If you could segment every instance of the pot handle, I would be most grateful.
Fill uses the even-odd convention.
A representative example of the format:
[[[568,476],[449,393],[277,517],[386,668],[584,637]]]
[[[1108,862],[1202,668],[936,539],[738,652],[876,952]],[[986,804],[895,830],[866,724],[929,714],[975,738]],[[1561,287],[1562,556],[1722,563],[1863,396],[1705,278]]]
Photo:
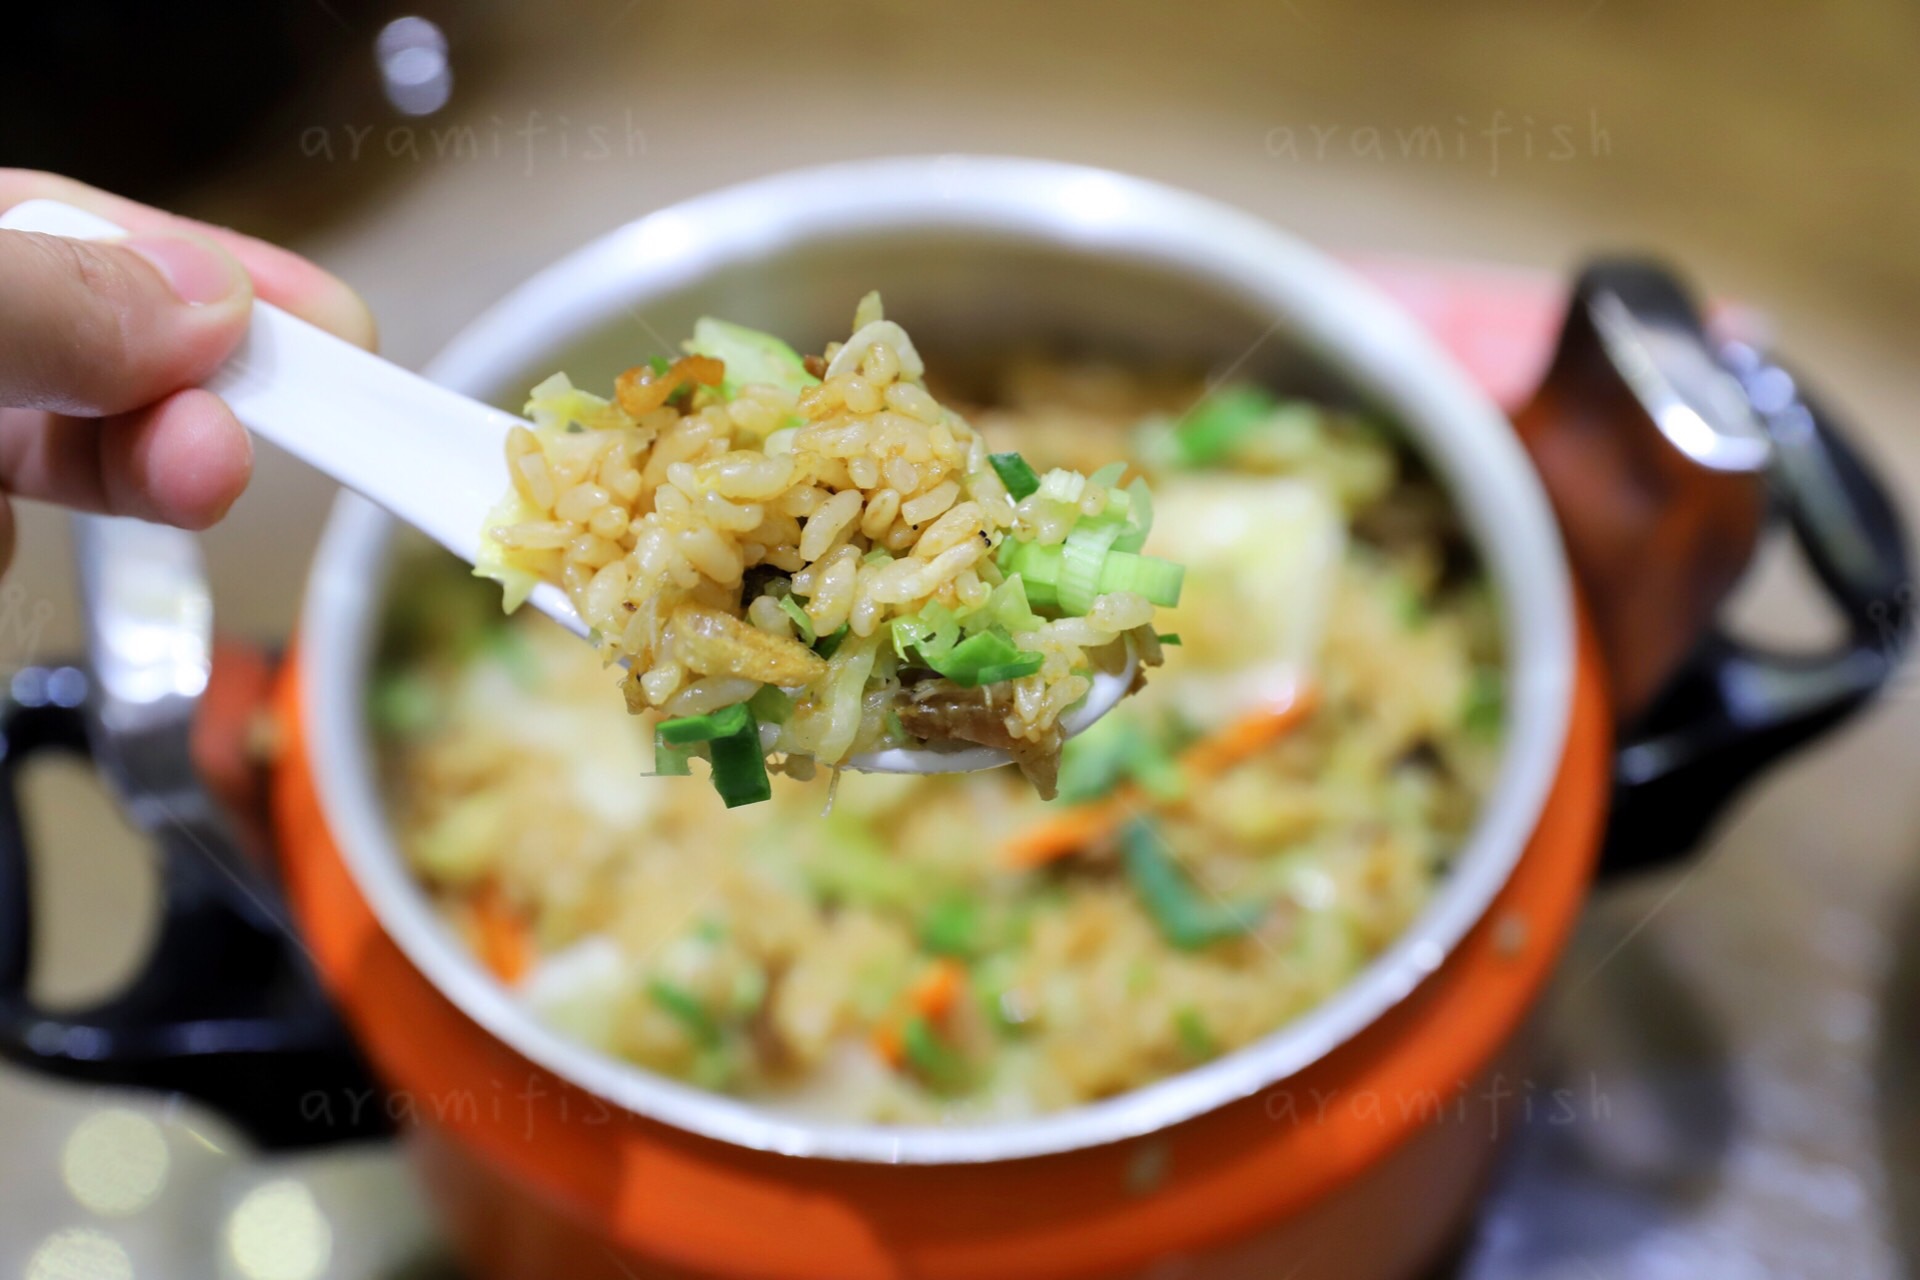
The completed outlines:
[[[1595,262],[1578,280],[1555,356],[1540,390],[1514,418],[1558,513],[1573,567],[1587,598],[1613,686],[1619,745],[1603,872],[1622,872],[1667,863],[1692,848],[1738,789],[1774,761],[1835,726],[1866,703],[1891,677],[1913,629],[1907,539],[1902,519],[1883,482],[1792,374],[1747,344],[1715,344],[1678,279],[1657,264],[1630,260]],[[1719,620],[1725,600],[1746,568],[1769,521],[1786,521],[1804,558],[1844,623],[1845,634],[1829,651],[1813,654],[1774,653],[1736,639]]]
[[[79,666],[22,668],[0,700],[0,1054],[15,1065],[65,1080],[183,1093],[214,1106],[264,1149],[292,1149],[373,1136],[387,1131],[379,1094],[312,975],[273,888],[233,840],[230,828],[210,803],[136,816],[153,837],[164,902],[156,936],[139,973],[123,991],[91,1007],[72,1011],[43,1010],[29,993],[32,965],[32,861],[17,787],[22,767],[42,754],[65,753],[94,762],[88,730],[89,677]]]
[[[1788,523],[1800,553],[1840,617],[1845,632],[1828,651],[1810,654],[1774,652],[1745,643],[1717,624],[1657,700],[1624,734],[1615,758],[1615,796],[1602,866],[1606,873],[1632,871],[1669,862],[1693,847],[1740,787],[1775,761],[1834,728],[1864,706],[1891,681],[1912,638],[1914,615],[1907,534],[1900,514],[1883,481],[1823,409],[1782,370],[1744,346],[1722,353],[1751,394],[1794,393],[1766,412],[1774,450],[1768,477],[1775,510]]]

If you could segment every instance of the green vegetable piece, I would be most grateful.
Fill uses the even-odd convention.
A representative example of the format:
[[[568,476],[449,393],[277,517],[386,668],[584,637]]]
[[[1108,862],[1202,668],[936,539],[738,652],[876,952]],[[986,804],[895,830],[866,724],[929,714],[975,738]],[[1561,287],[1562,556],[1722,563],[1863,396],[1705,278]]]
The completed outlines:
[[[1106,716],[1063,745],[1057,783],[1057,800],[1063,804],[1078,804],[1104,797],[1118,787],[1128,774],[1130,750],[1130,734],[1137,731],[1126,714]]]
[[[762,685],[748,701],[746,705],[758,721],[783,726],[790,718],[795,707],[791,697],[775,685]]]
[[[806,371],[803,360],[789,345],[772,335],[709,317],[702,317],[695,325],[692,338],[684,345],[689,353],[719,358],[726,366],[723,393],[730,398],[745,384],[767,385],[796,393],[818,384],[819,380]]]
[[[869,906],[908,909],[923,899],[924,885],[909,864],[893,856],[864,821],[846,816],[838,809],[826,819],[825,839],[810,849],[804,869],[813,890],[821,896]]]
[[[1131,779],[1152,798],[1161,801],[1173,801],[1185,795],[1188,783],[1165,732],[1151,733],[1133,717],[1123,714],[1107,716],[1067,743],[1063,750],[1058,782],[1058,800],[1073,805],[1103,798]]]
[[[965,1063],[956,1052],[941,1039],[937,1031],[924,1016],[915,1015],[908,1018],[902,1029],[902,1042],[907,1062],[927,1084],[941,1091],[952,1091],[964,1087],[967,1072]]]
[[[778,606],[793,622],[802,643],[811,646],[817,638],[810,618],[803,607],[790,595],[777,596]]]
[[[894,620],[890,628],[896,655],[903,661],[910,661],[916,653],[919,660],[938,670],[960,639],[960,627],[954,612],[936,600],[925,605],[918,614]]]
[[[505,667],[516,686],[525,691],[537,691],[539,680],[539,663],[522,629],[502,620],[484,630],[482,642],[485,652]]]
[[[1484,666],[1475,668],[1471,676],[1461,712],[1461,725],[1468,734],[1481,739],[1491,739],[1499,733],[1504,719],[1505,690],[1500,671],[1495,667]]]
[[[1035,471],[1018,452],[989,454],[989,462],[1015,501],[1023,500],[1039,489],[1040,481]]]
[[[440,701],[435,689],[427,679],[416,673],[402,671],[386,675],[375,684],[370,701],[370,711],[376,726],[382,733],[393,736],[412,736],[429,728],[438,718]]]
[[[1430,611],[1425,599],[1413,585],[1403,580],[1396,580],[1394,606],[1397,619],[1405,630],[1416,631],[1422,628],[1430,619]]]
[[[849,633],[850,629],[848,624],[844,624],[828,635],[817,639],[813,647],[815,652],[823,658],[831,660]]]
[[[1001,545],[1000,566],[1005,573],[1019,575],[1023,581],[1026,597],[1033,608],[1054,608],[1058,606],[1058,584],[1060,580],[1064,552],[1062,544],[1044,545],[1032,542],[1019,542],[1009,539]]]
[[[1083,520],[1075,525],[1062,545],[1062,560],[1057,582],[1058,607],[1069,616],[1084,615],[1100,592],[1107,561],[1116,540],[1125,530],[1125,525],[1112,519]]]
[[[771,785],[758,733],[758,727],[751,713],[746,712],[746,729],[741,732],[712,740],[709,744],[709,754],[712,765],[712,783],[728,809],[771,799]]]
[[[1029,601],[1024,578],[1017,573],[1010,576],[996,588],[983,608],[963,622],[971,629],[982,629],[986,626],[998,626],[1010,634],[1038,629],[1043,620],[1033,611]],[[982,626],[975,626],[976,618]]]
[[[660,739],[675,746],[704,742],[735,735],[751,725],[752,717],[745,703],[739,703],[703,715],[675,718],[660,722],[656,730]]]
[[[1176,1013],[1174,1019],[1175,1029],[1184,1050],[1196,1061],[1207,1061],[1219,1055],[1220,1047],[1198,1011],[1190,1006],[1183,1006]]]
[[[1026,651],[1025,656],[1006,663],[984,667],[975,675],[974,686],[985,686],[1034,675],[1045,665],[1043,655]]]
[[[1175,562],[1114,549],[1107,554],[1100,568],[1097,589],[1098,594],[1122,591],[1134,592],[1144,596],[1157,607],[1171,608],[1178,604],[1184,581],[1184,566]]]
[[[1183,644],[1179,633],[1161,633],[1156,636],[1157,641],[1164,647],[1179,647]]]
[[[1125,513],[1128,529],[1114,542],[1115,551],[1138,553],[1142,551],[1152,528],[1154,513],[1151,493],[1143,477],[1136,477],[1127,487],[1124,493],[1114,495],[1116,499],[1124,496],[1127,500]]]
[[[921,922],[919,937],[922,944],[928,951],[941,955],[959,958],[969,958],[979,950],[981,930],[980,910],[977,902],[972,898],[956,896],[943,899],[936,903]]]
[[[697,743],[678,747],[666,741],[656,725],[654,745],[654,776],[687,776],[691,775],[690,760],[697,751]]]
[[[1158,829],[1146,818],[1136,818],[1121,831],[1122,861],[1132,884],[1159,931],[1170,944],[1182,950],[1195,950],[1250,933],[1267,910],[1265,903],[1217,903],[1203,900],[1167,851]]]
[[[971,688],[1032,674],[1039,670],[1044,661],[1042,655],[1018,649],[1009,638],[997,631],[984,631],[960,641],[943,660],[929,662],[935,670],[958,685]]]
[[[660,354],[649,358],[647,364],[652,373],[658,376],[667,374],[671,367],[671,360],[667,357]]]
[[[647,988],[650,998],[679,1023],[696,1042],[704,1046],[718,1045],[721,1037],[720,1027],[707,1009],[691,992],[665,979],[657,977],[649,980]]]
[[[712,783],[728,808],[764,801],[771,796],[771,783],[767,774],[755,716],[746,703],[739,703],[702,716],[683,717],[661,722],[656,729],[659,741],[676,748],[704,742],[712,768]]]
[[[1218,390],[1187,414],[1175,428],[1175,441],[1180,460],[1185,466],[1198,468],[1217,464],[1227,459],[1241,438],[1271,416],[1279,406],[1276,398],[1261,388],[1238,383]]]

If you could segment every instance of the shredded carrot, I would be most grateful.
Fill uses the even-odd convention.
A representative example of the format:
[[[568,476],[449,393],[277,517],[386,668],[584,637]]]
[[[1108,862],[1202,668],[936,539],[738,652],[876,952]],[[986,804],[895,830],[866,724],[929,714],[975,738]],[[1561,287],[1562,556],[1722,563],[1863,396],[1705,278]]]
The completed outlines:
[[[1094,842],[1119,825],[1127,808],[1135,799],[1132,788],[1123,788],[1109,796],[1070,808],[1016,834],[1004,848],[1004,859],[1010,864],[1023,867],[1039,866],[1065,856]]]
[[[958,962],[950,958],[942,958],[935,961],[913,986],[909,998],[914,1010],[930,1021],[939,1021],[945,1018],[957,1002],[964,986],[965,971]]]
[[[484,965],[502,981],[510,985],[515,984],[531,969],[534,958],[534,947],[528,923],[508,902],[496,886],[490,885],[471,898],[472,917],[477,936],[477,948]]]
[[[1303,690],[1283,705],[1259,710],[1237,719],[1220,732],[1194,743],[1181,757],[1182,766],[1200,776],[1214,776],[1249,758],[1290,731],[1309,717],[1317,701],[1311,690]]]
[[[1127,785],[1102,798],[1068,809],[1015,835],[1003,848],[1003,860],[1013,867],[1041,866],[1094,844],[1116,829],[1144,804],[1136,788]],[[1179,767],[1191,777],[1214,777],[1254,755],[1310,717],[1317,701],[1311,689],[1304,689],[1283,704],[1261,708],[1230,723],[1225,728],[1193,744],[1180,756]]]
[[[958,961],[943,957],[933,962],[908,990],[905,997],[906,1012],[918,1015],[933,1023],[942,1022],[957,1004],[965,988],[966,970]],[[905,1014],[888,1018],[875,1026],[871,1034],[871,1043],[876,1053],[897,1069],[906,1061],[903,1027]]]
[[[897,1069],[905,1063],[905,1052],[903,1031],[898,1021],[890,1020],[877,1025],[871,1033],[871,1044],[876,1053],[892,1067]]]

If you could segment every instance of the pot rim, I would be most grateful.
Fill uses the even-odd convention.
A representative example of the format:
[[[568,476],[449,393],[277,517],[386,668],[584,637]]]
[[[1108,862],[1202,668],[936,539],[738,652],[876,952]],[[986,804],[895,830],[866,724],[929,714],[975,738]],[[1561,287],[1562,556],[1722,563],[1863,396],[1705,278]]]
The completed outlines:
[[[1154,1132],[1263,1089],[1324,1056],[1405,998],[1436,970],[1504,886],[1537,822],[1565,747],[1575,663],[1572,589],[1558,529],[1538,478],[1506,419],[1410,318],[1343,267],[1249,214],[1163,185],[1092,168],[1026,159],[935,156],[863,161],[790,172],[723,189],[640,218],[565,256],[507,295],[455,338],[427,369],[434,379],[487,399],[528,332],[559,348],[714,269],[871,233],[989,232],[1037,247],[1159,265],[1257,307],[1402,422],[1454,499],[1499,594],[1508,669],[1506,747],[1498,777],[1450,872],[1414,924],[1335,995],[1256,1042],[1210,1063],[1109,1099],[1029,1119],[951,1128],[810,1122],[684,1084],[597,1052],[545,1027],[474,959],[433,911],[391,838],[374,775],[361,697],[337,694],[362,687],[381,601],[370,591],[397,525],[386,513],[349,493],[340,497],[320,542],[301,615],[299,693],[319,798],[351,874],[385,930],[417,968],[474,1021],[528,1059],[613,1105],[716,1140],[780,1154],[880,1163],[945,1164],[1015,1159],[1094,1146]]]

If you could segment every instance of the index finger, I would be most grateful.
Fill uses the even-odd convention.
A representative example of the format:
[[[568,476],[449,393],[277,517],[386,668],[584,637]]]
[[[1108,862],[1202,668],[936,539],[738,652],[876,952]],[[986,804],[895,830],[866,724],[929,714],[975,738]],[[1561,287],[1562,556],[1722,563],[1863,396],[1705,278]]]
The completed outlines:
[[[184,226],[216,241],[236,256],[253,279],[256,296],[371,351],[378,344],[375,323],[365,303],[343,282],[298,255],[243,233],[171,214],[55,174],[29,170],[0,168],[0,212],[35,197],[56,199],[111,219],[131,232],[162,231]]]

